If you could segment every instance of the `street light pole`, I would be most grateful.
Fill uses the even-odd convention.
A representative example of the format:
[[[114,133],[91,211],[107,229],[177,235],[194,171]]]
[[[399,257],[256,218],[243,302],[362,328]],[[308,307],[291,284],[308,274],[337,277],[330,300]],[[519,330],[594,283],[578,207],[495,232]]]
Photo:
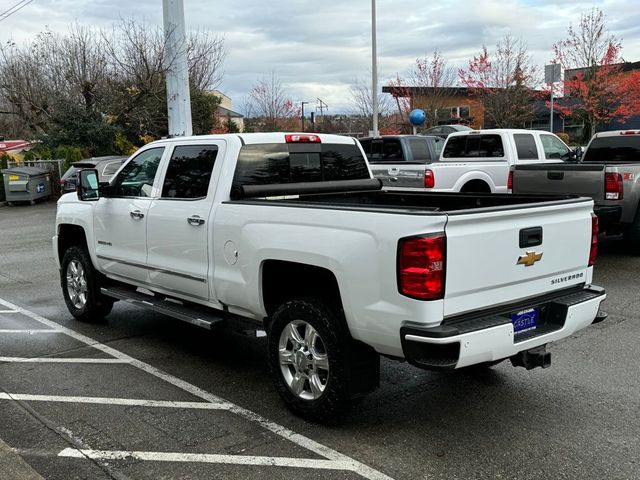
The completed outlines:
[[[376,25],[376,5],[375,0],[372,0],[372,74],[372,112],[373,120],[372,124],[373,134],[374,137],[378,136],[378,89],[377,82],[378,84],[377,67],[377,48]]]
[[[187,45],[185,33],[185,25],[183,0],[163,0],[163,13],[165,37],[166,69],[167,102],[168,114],[168,132],[170,137],[179,136],[192,136],[192,123],[187,56]]]
[[[305,131],[304,116],[304,105],[310,103],[306,101],[302,101],[301,104],[301,131],[303,132]]]

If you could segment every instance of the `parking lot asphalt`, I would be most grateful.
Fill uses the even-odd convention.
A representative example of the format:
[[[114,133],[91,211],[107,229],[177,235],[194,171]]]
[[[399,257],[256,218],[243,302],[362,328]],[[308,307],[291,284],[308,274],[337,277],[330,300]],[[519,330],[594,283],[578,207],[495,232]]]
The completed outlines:
[[[616,239],[603,239],[594,282],[607,288],[607,320],[551,346],[552,368],[529,371],[504,363],[480,374],[426,372],[383,358],[380,389],[365,399],[340,425],[324,426],[307,422],[289,414],[272,387],[265,362],[265,339],[250,338],[224,331],[210,332],[118,302],[105,323],[85,324],[74,321],[64,305],[50,245],[56,204],[44,204],[0,208],[0,477],[63,479],[174,479],[332,478],[455,479],[601,479],[640,479],[640,348],[640,258],[624,252]]]

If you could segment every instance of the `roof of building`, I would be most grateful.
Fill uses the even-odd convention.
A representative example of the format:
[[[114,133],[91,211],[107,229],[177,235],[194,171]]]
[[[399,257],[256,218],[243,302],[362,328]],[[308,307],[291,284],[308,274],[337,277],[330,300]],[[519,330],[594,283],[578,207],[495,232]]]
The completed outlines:
[[[221,106],[217,106],[217,114],[221,116],[229,117],[234,118],[244,118],[244,115]]]

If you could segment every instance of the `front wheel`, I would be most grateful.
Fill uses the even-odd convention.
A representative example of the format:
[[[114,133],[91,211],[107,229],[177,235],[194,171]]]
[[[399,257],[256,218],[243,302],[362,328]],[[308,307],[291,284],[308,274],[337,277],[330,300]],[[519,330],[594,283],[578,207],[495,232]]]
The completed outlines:
[[[109,314],[113,306],[113,300],[100,293],[101,275],[94,268],[88,253],[83,247],[73,246],[66,251],[63,257],[61,267],[61,285],[65,302],[71,314],[78,320],[88,322],[94,322],[99,321]]]
[[[319,301],[311,299],[297,299],[283,303],[274,314],[268,338],[268,359],[271,372],[277,391],[291,410],[300,416],[317,421],[327,421],[345,412],[351,406],[347,350],[349,343],[348,335],[344,333],[333,310]]]

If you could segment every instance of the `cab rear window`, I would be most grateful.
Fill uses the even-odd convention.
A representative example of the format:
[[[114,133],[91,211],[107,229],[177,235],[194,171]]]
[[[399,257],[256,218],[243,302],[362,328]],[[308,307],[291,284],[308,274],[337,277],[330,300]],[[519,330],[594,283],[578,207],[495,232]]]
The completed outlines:
[[[501,136],[494,134],[487,134],[485,135],[475,135],[449,136],[445,145],[443,154],[443,158],[497,158],[504,157],[504,150]]]
[[[587,149],[582,160],[583,162],[604,163],[640,163],[640,135],[618,135],[620,136],[597,137],[592,140]]]
[[[334,144],[279,144],[260,144],[246,145],[241,148],[233,182],[234,186],[239,185],[260,185],[339,180],[350,180],[370,178],[365,159],[356,145]]]

